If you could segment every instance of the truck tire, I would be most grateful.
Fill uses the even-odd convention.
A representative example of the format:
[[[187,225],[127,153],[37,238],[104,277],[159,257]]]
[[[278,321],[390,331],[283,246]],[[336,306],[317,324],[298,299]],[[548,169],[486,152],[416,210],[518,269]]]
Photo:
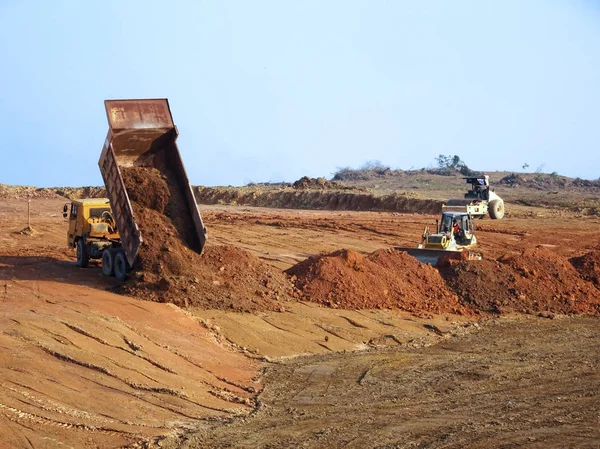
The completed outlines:
[[[493,219],[502,219],[504,215],[504,206],[503,201],[497,199],[490,202],[488,208],[490,217]]]
[[[114,265],[114,253],[108,249],[105,249],[102,254],[102,274],[106,276],[115,276]]]
[[[123,251],[119,251],[114,254],[114,274],[117,279],[123,282],[127,279],[128,263],[126,259]]]
[[[82,268],[84,268],[88,266],[90,258],[90,250],[84,238],[80,238],[77,242],[77,260],[76,265]]]

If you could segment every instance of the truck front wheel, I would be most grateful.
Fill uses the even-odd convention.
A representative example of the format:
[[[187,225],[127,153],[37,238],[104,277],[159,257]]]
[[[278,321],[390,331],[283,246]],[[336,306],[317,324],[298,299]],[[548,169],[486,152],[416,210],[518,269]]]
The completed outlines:
[[[114,256],[114,274],[117,279],[124,282],[127,277],[127,272],[128,264],[123,251],[118,251]]]
[[[77,242],[77,260],[76,265],[83,268],[87,267],[89,263],[90,257],[90,250],[84,238],[80,238]]]

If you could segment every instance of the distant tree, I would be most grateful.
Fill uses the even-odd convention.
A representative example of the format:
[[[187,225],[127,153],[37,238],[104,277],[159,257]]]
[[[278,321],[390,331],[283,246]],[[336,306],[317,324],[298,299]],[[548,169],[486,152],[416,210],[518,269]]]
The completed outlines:
[[[438,165],[437,174],[450,175],[454,172],[458,171],[465,176],[471,176],[476,173],[468,167],[464,161],[457,155],[447,155],[439,154],[435,159]]]

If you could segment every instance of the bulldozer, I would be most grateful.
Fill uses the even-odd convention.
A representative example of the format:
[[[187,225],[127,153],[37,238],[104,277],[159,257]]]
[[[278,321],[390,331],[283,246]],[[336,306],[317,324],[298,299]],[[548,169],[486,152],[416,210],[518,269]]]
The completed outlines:
[[[120,169],[127,167],[139,166],[155,168],[163,174],[170,173],[184,202],[179,219],[183,224],[193,230],[190,248],[201,255],[208,235],[193,194],[176,141],[178,134],[167,99],[130,99],[126,100],[105,100],[105,106],[109,128],[98,163],[107,193],[108,198],[75,200],[63,207],[63,217],[69,217],[68,246],[77,249],[77,266],[86,267],[91,259],[102,259],[102,274],[124,281],[133,267],[143,241]]]
[[[481,253],[473,250],[477,243],[472,216],[465,207],[443,205],[441,219],[436,220],[435,232],[431,232],[428,226],[425,227],[421,240],[416,248],[412,247],[395,247],[396,250],[403,251],[423,262],[436,267],[441,257],[451,260],[482,260]]]
[[[473,217],[484,218],[488,213],[491,219],[502,219],[505,211],[504,202],[490,187],[488,175],[473,177],[465,177],[466,183],[471,185],[469,191],[465,193],[464,198],[458,199],[451,199],[445,204],[448,206],[457,207],[464,207],[469,214]]]

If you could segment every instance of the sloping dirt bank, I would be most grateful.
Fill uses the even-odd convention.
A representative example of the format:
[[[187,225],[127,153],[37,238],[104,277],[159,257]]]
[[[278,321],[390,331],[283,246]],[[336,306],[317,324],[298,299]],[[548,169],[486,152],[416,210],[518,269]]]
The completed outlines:
[[[194,191],[198,204],[227,204],[289,209],[345,210],[368,211],[387,211],[407,213],[432,214],[438,214],[441,210],[442,201],[415,198],[411,196],[396,193],[382,196],[377,196],[370,193],[321,190],[299,190],[291,188],[274,190],[270,190],[248,187],[196,187]]]
[[[106,196],[106,190],[102,187],[87,186],[83,187],[62,187],[40,188],[28,186],[17,186],[0,184],[0,198],[9,198],[13,199],[24,198],[50,199],[65,198],[71,199],[90,198],[101,198]]]

